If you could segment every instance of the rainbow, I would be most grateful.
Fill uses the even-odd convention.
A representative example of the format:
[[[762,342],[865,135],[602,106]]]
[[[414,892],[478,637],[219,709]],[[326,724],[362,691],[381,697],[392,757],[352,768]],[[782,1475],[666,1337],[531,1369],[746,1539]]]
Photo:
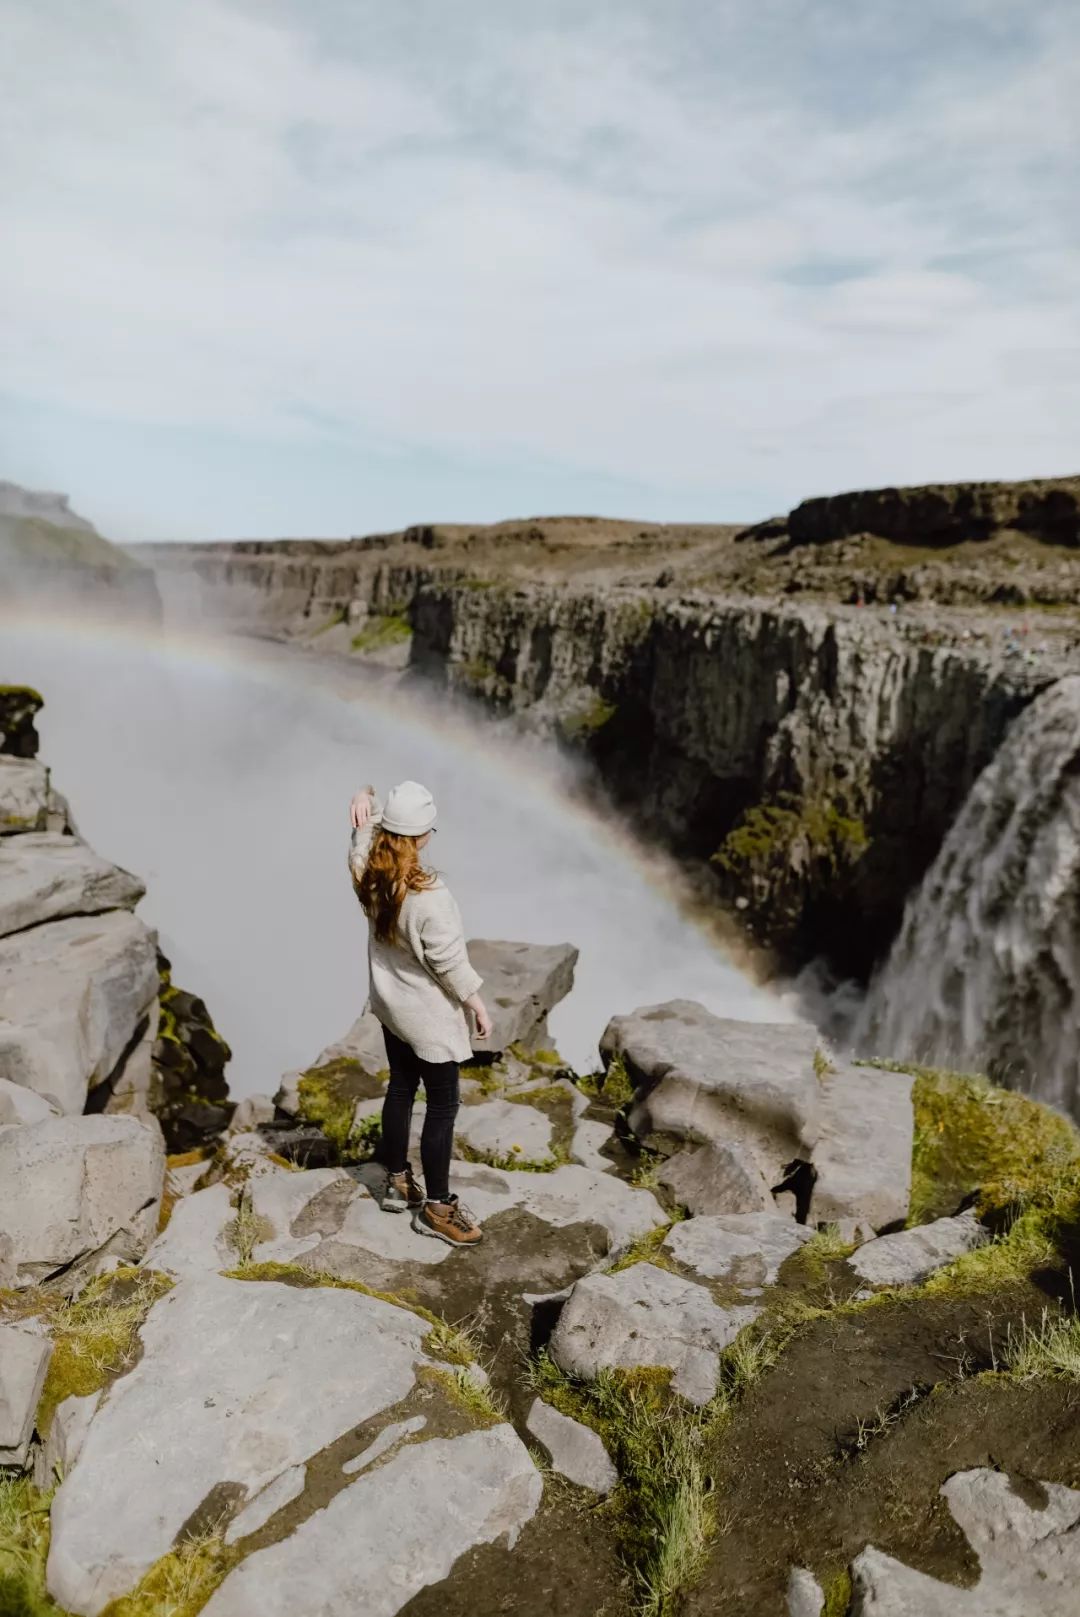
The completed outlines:
[[[758,987],[767,987],[769,975],[765,962],[743,939],[732,919],[707,900],[673,858],[654,848],[646,849],[615,816],[588,802],[569,759],[560,760],[550,747],[502,730],[498,750],[491,747],[491,721],[482,726],[463,711],[389,678],[379,679],[341,654],[320,654],[316,642],[291,643],[157,623],[71,611],[47,612],[34,608],[0,616],[0,682],[19,683],[26,671],[6,666],[4,629],[48,647],[76,645],[92,654],[124,649],[184,675],[226,675],[294,693],[300,681],[325,698],[354,703],[393,717],[395,724],[414,739],[419,756],[435,736],[507,777],[547,801],[553,816],[582,824],[700,934],[719,959]],[[777,999],[777,1020],[788,1020],[792,1012]]]

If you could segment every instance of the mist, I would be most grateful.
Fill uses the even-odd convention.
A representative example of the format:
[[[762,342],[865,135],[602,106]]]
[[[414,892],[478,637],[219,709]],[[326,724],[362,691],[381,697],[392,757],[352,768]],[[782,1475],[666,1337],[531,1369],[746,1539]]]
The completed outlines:
[[[598,1038],[611,1015],[674,997],[698,999],[719,1015],[789,1021],[790,1006],[750,980],[679,904],[679,883],[663,858],[575,799],[575,777],[554,751],[517,745],[490,725],[465,723],[437,700],[405,695],[376,678],[278,648],[167,637],[161,630],[76,629],[69,621],[3,628],[0,679],[37,685],[47,703],[37,723],[55,786],[69,798],[80,834],[104,855],[142,876],[149,891],[139,911],[158,931],[178,984],[202,996],[235,1054],[228,1074],[234,1095],[274,1091],[283,1072],[307,1065],[362,1012],[367,994],[366,926],[347,877],[348,802],[356,788],[373,783],[382,794],[400,778],[418,778],[433,790],[441,813],[429,856],[460,902],[468,936],[575,943],[581,952],[575,991],[552,1016],[552,1038],[579,1071],[596,1066]]]

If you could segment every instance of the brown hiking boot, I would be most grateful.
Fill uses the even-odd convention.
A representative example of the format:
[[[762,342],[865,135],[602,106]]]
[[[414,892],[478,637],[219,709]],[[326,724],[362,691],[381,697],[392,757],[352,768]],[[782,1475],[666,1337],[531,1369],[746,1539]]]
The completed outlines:
[[[394,1212],[410,1211],[415,1212],[424,1205],[424,1193],[414,1176],[410,1164],[398,1174],[390,1174],[380,1203],[382,1210]]]
[[[452,1246],[474,1246],[483,1239],[483,1232],[473,1216],[458,1200],[454,1195],[446,1202],[435,1202],[428,1199],[414,1216],[413,1226],[419,1233],[439,1239]]]

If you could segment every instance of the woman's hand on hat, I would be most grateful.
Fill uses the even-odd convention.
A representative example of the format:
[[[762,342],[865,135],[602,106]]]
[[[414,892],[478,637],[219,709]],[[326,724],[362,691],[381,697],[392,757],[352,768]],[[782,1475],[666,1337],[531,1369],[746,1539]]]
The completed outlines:
[[[369,787],[358,792],[353,796],[350,806],[350,816],[352,827],[356,829],[362,829],[368,822],[372,814],[373,802],[373,790]]]

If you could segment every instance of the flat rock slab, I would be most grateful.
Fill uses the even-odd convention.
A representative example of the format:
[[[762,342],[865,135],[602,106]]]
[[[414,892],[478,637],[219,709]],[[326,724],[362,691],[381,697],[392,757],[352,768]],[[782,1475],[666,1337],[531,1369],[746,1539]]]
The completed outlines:
[[[59,1113],[42,1095],[0,1077],[0,1126],[20,1126],[45,1121]]]
[[[507,1424],[449,1439],[434,1438],[406,1447],[372,1473],[362,1475],[282,1542],[253,1553],[229,1576],[204,1607],[204,1617],[296,1617],[300,1612],[324,1617],[393,1617],[421,1590],[446,1578],[459,1557],[477,1546],[503,1540],[510,1546],[539,1505],[543,1484],[524,1447]]]
[[[467,944],[470,960],[484,980],[483,996],[493,1021],[492,1035],[486,1040],[473,1039],[475,1051],[496,1053],[516,1043],[536,1049],[546,1035],[547,1014],[572,990],[579,950],[569,944],[549,945],[474,939]]]
[[[630,1115],[631,1128],[641,1137],[656,1133],[703,1144],[740,1143],[753,1151],[771,1185],[780,1182],[790,1161],[808,1158],[818,1134],[818,1115],[821,1099],[813,1063],[819,1040],[815,1029],[803,1024],[748,1023],[716,1017],[697,1002],[679,1000],[640,1009],[610,1022],[600,1042],[604,1056],[622,1056],[640,1092]]]
[[[676,1201],[694,1215],[734,1214],[775,1211],[770,1184],[754,1151],[744,1143],[731,1141],[678,1152],[665,1162],[658,1175],[659,1182],[669,1189]]]
[[[101,858],[79,839],[56,832],[44,832],[0,839],[0,938],[47,921],[123,908],[131,909],[144,897],[145,886],[134,876]]]
[[[0,1230],[12,1241],[16,1285],[34,1284],[91,1256],[106,1254],[133,1261],[141,1257],[155,1234],[164,1179],[165,1153],[159,1125],[128,1116],[91,1115],[57,1118],[0,1133]]]
[[[986,1242],[989,1236],[972,1211],[957,1216],[939,1219],[918,1227],[879,1237],[867,1242],[847,1260],[850,1267],[867,1283],[874,1286],[899,1286],[919,1283],[945,1264]]]
[[[131,913],[119,912],[54,921],[0,940],[0,1075],[44,1096],[61,1111],[71,1114],[83,1111],[88,1091],[113,1073],[156,998],[159,986],[155,934]]]
[[[0,755],[0,834],[44,832],[47,828],[50,803],[49,773],[45,766],[35,760],[26,760],[7,755]]]
[[[520,1157],[526,1161],[543,1161],[550,1156],[553,1132],[552,1120],[536,1108],[523,1103],[496,1098],[465,1107],[459,1111],[456,1123],[456,1138],[477,1153],[493,1158]]]
[[[1052,1483],[1038,1484],[1046,1501],[1028,1502],[1031,1491],[1015,1489],[1007,1475],[982,1468],[955,1474],[940,1489],[955,1519],[966,1535],[980,1563],[980,1578],[970,1589],[942,1583],[869,1546],[852,1564],[856,1617],[981,1617],[1075,1617],[1080,1583],[1080,1491]]]
[[[236,1216],[230,1188],[223,1182],[188,1195],[174,1204],[167,1226],[152,1243],[145,1255],[145,1266],[178,1280],[235,1267],[240,1257],[229,1238],[229,1229]]]
[[[612,1130],[608,1124],[597,1120],[583,1119],[575,1123],[570,1148],[570,1157],[573,1162],[597,1172],[610,1172],[614,1165],[610,1158],[603,1155],[602,1150],[612,1139]]]
[[[570,1374],[591,1380],[603,1368],[667,1367],[673,1371],[673,1388],[695,1405],[706,1403],[716,1392],[719,1354],[732,1342],[739,1331],[761,1313],[756,1306],[719,1307],[704,1287],[648,1263],[639,1263],[615,1274],[592,1274],[577,1282],[563,1309],[551,1340],[550,1351],[556,1363]]]
[[[741,1288],[759,1288],[775,1283],[782,1263],[813,1235],[813,1231],[774,1211],[770,1213],[727,1214],[697,1217],[675,1224],[665,1239],[664,1247],[676,1261],[705,1278],[729,1283]]]
[[[527,1430],[548,1452],[554,1470],[568,1480],[601,1496],[609,1494],[618,1483],[618,1474],[599,1435],[590,1428],[563,1414],[537,1397],[530,1409],[526,1421]]]
[[[0,1466],[25,1466],[29,1444],[34,1428],[36,1411],[52,1351],[52,1342],[40,1330],[23,1324],[13,1323],[0,1326]]]
[[[112,1388],[91,1421],[83,1445],[53,1504],[47,1587],[63,1608],[90,1617],[133,1587],[153,1563],[171,1547],[180,1529],[209,1498],[220,1500],[222,1513],[233,1516],[282,1473],[306,1462],[347,1433],[405,1399],[415,1385],[427,1324],[411,1312],[347,1289],[306,1288],[208,1275],[181,1282],[152,1308],[141,1330],[142,1357]],[[398,1496],[396,1511],[411,1517]]]
[[[837,1060],[821,1080],[820,1134],[811,1156],[816,1175],[811,1202],[812,1222],[835,1222],[854,1217],[868,1222],[877,1230],[905,1220],[909,1208],[914,1119],[911,1095],[914,1079],[909,1075],[863,1067]]]

